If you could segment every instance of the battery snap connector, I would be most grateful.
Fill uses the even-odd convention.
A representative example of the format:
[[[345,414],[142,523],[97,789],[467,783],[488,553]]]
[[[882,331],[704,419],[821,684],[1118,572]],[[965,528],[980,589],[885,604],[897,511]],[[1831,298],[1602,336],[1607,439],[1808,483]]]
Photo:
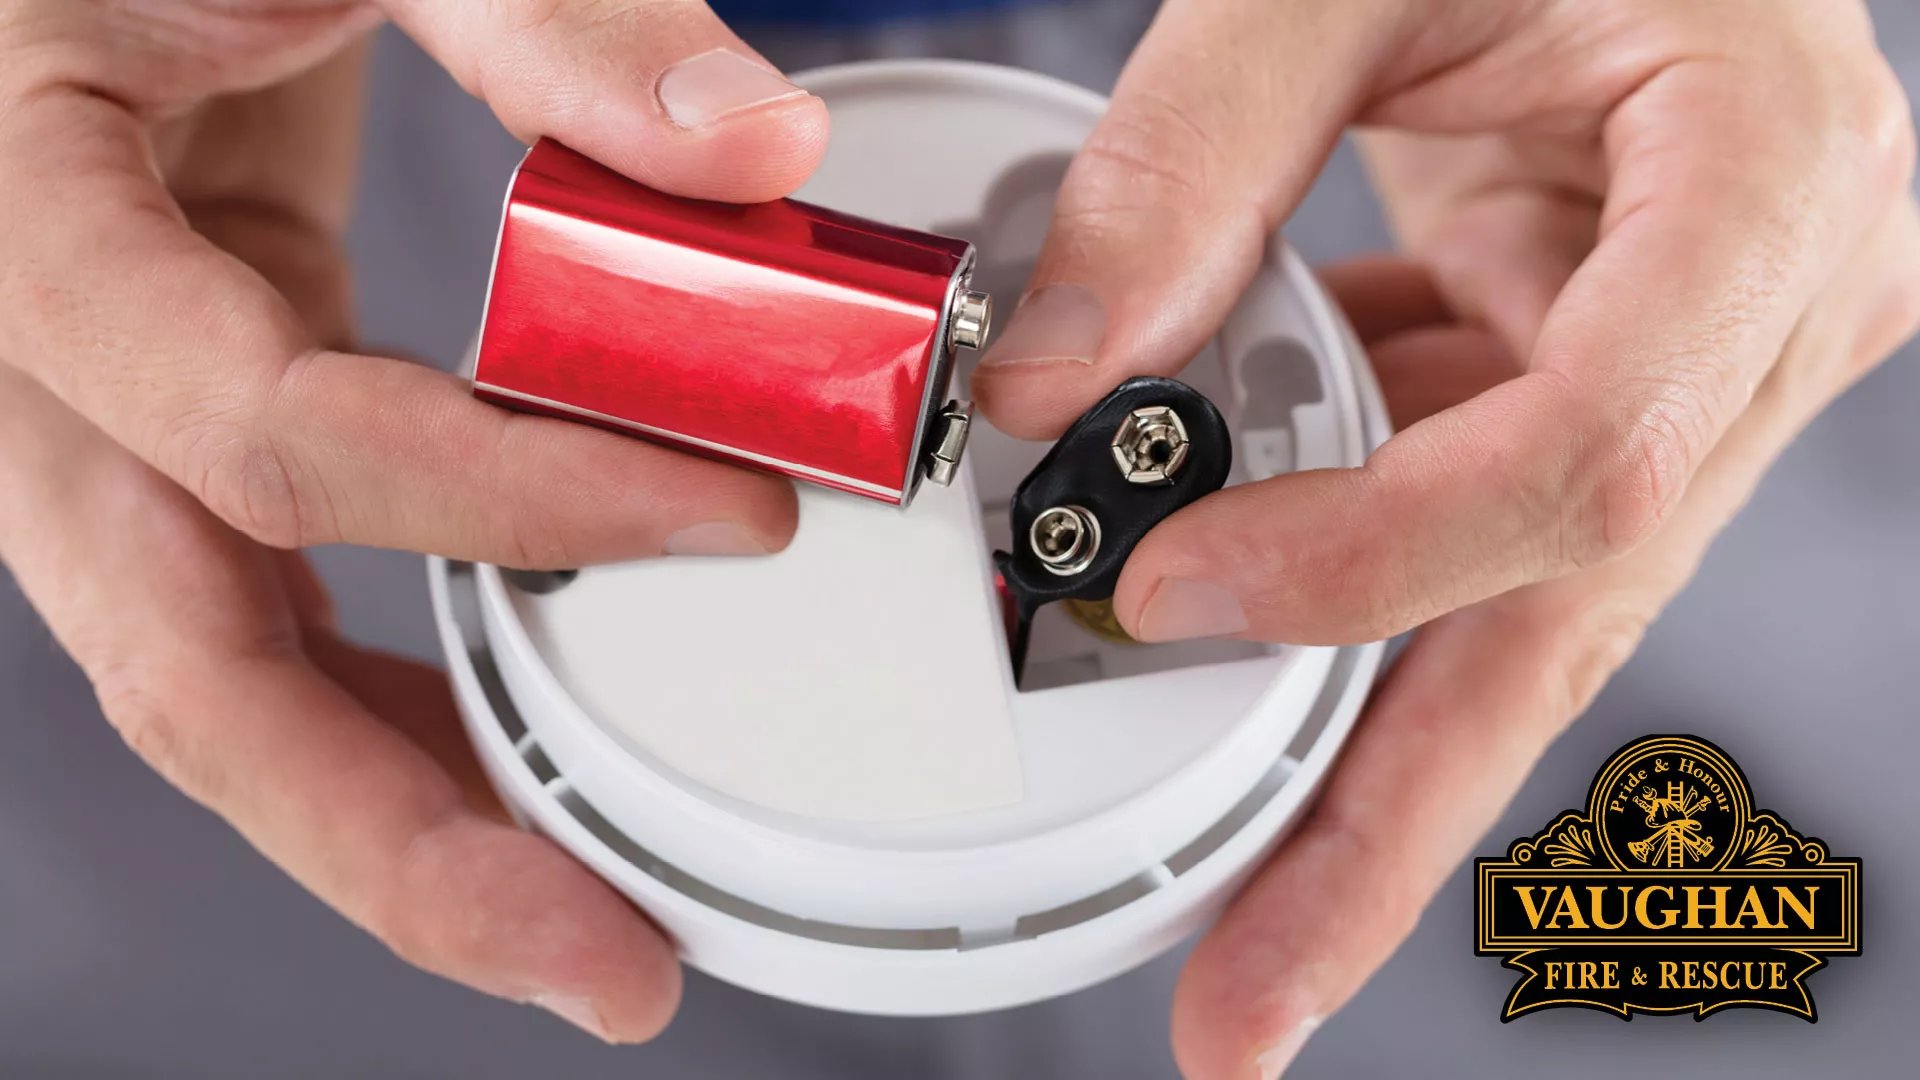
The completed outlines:
[[[1076,613],[1104,610],[1112,633],[1120,633],[1108,605],[1127,557],[1149,530],[1174,512],[1223,486],[1232,465],[1231,443],[1224,417],[1204,395],[1175,379],[1144,377],[1127,380],[1079,418],[1017,487],[1010,511],[1014,551],[994,554],[1007,605],[1015,682],[1022,675],[1032,621],[1040,606],[1066,600]]]

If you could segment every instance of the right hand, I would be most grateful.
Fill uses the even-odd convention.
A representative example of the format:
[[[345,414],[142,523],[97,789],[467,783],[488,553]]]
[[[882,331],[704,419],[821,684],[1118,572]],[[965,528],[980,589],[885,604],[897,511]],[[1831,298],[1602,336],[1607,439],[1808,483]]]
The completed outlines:
[[[796,499],[788,483],[562,421],[510,414],[476,401],[455,377],[355,351],[341,244],[355,169],[365,35],[389,14],[525,141],[549,134],[639,181],[681,195],[736,201],[767,200],[793,191],[818,163],[828,133],[824,104],[787,83],[700,4],[657,0],[120,0],[0,0],[0,419],[0,557],[94,684],[108,717],[151,764],[327,901],[419,965],[498,995],[539,1002],[610,1040],[645,1039],[666,1022],[679,992],[671,949],[632,907],[548,842],[513,829],[479,777],[440,674],[341,642],[318,584],[294,548],[344,541],[538,569],[669,554],[744,554],[782,549],[796,527]]]

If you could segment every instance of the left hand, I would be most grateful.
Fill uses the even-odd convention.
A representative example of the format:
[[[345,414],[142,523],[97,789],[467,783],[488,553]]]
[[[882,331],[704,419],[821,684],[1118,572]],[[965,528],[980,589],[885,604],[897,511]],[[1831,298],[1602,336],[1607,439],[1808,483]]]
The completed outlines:
[[[1143,641],[1215,634],[1306,643],[1358,643],[1426,624],[1381,686],[1310,816],[1192,954],[1173,1005],[1175,1055],[1189,1080],[1276,1077],[1320,1020],[1341,1006],[1409,933],[1430,898],[1495,819],[1544,748],[1617,669],[1782,448],[1826,403],[1894,350],[1920,324],[1920,220],[1911,192],[1912,119],[1859,3],[1484,0],[1467,6],[1435,0],[1169,0],[1120,80],[1109,113],[1069,170],[1030,293],[974,377],[974,395],[994,424],[1019,436],[1049,437],[1125,376],[1176,373],[1212,334],[1346,126],[1374,126],[1361,140],[1393,223],[1414,258],[1356,260],[1325,273],[1370,350],[1400,431],[1361,469],[1309,471],[1225,490],[1167,519],[1133,553],[1114,596],[1118,619]]]
[[[344,641],[300,545],[348,541],[538,569],[648,557],[778,550],[793,533],[797,510],[791,484],[580,425],[495,410],[450,375],[357,350],[342,242],[356,169],[365,34],[388,12],[523,139],[549,134],[652,186],[703,198],[757,202],[797,188],[825,150],[825,105],[785,81],[698,1],[631,0],[0,0],[0,559],[93,684],[107,718],[165,779],[222,817],[314,894],[419,967],[509,1000],[535,1003],[609,1041],[643,1041],[665,1025],[679,1000],[680,972],[672,946],[626,899],[547,839],[516,828],[486,785],[441,672]]]

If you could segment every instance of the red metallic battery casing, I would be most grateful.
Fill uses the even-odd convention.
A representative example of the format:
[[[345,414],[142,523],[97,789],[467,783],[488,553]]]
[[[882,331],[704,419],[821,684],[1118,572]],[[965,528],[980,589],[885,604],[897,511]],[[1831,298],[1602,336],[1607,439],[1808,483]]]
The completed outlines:
[[[967,289],[974,255],[967,242],[868,221],[789,199],[754,205],[710,203],[656,193],[549,139],[534,145],[514,178],[506,205],[473,377],[475,394],[503,406],[598,424],[722,459],[904,506],[925,474],[949,480],[966,435],[966,412],[944,404],[956,345],[977,347],[986,334],[986,297]]]

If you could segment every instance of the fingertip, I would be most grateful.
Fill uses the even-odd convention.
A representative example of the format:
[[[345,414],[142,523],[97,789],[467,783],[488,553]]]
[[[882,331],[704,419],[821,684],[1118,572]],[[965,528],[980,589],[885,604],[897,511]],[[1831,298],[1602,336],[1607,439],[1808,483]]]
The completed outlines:
[[[684,972],[673,943],[662,935],[656,933],[653,937],[656,947],[653,951],[654,960],[650,967],[651,975],[646,984],[651,990],[638,1014],[632,1018],[634,1037],[642,1041],[649,1041],[663,1032],[677,1013],[684,993]]]
[[[590,112],[579,142],[570,141],[568,132],[555,132],[562,141],[649,186],[679,196],[743,203],[762,202],[786,196],[802,185],[824,156],[831,125],[824,101],[788,80],[767,62],[725,43],[665,63],[642,95],[649,100],[630,100],[627,110]]]
[[[655,84],[655,98],[669,121],[679,128],[696,132],[716,125],[740,114],[778,107],[806,96],[806,92],[772,68],[722,46],[689,55],[668,65],[661,72]]]
[[[767,201],[790,195],[807,181],[823,159],[831,135],[831,122],[825,101],[808,93],[774,107],[728,119],[725,145],[716,155],[717,163],[712,180],[715,193],[709,197],[728,201],[751,202]]]
[[[1273,1080],[1282,1075],[1321,1021],[1317,1008],[1295,1000],[1301,995],[1290,991],[1285,978],[1257,976],[1245,963],[1244,957],[1225,947],[1219,935],[1209,934],[1197,945],[1183,969],[1175,989],[1171,1012],[1170,1039],[1176,1063],[1186,1080]]]
[[[604,3],[542,3],[536,20],[525,4],[444,4],[401,0],[388,3],[399,23],[440,59],[470,91],[483,98],[514,135],[527,144],[548,136],[645,185],[680,196],[735,202],[762,202],[792,193],[819,164],[830,129],[824,102],[789,80],[724,25],[704,4],[614,0]]]
[[[1232,565],[1232,527],[1236,514],[1217,505],[1233,497],[1220,492],[1182,510],[1155,526],[1129,556],[1115,589],[1113,605],[1116,618],[1134,640],[1151,643],[1242,634],[1249,629],[1246,601],[1237,594],[1239,583],[1225,570]]]
[[[798,496],[793,484],[785,479],[722,466],[712,466],[724,470],[711,488],[717,506],[731,514],[680,526],[667,537],[661,553],[671,556],[749,556],[775,554],[786,549],[795,534],[798,521]]]
[[[1093,400],[1080,385],[1090,371],[1086,365],[1070,360],[977,367],[971,379],[970,389],[975,407],[997,429],[1017,439],[1035,441],[1057,439]]]
[[[462,970],[485,974],[473,979],[481,987],[518,987],[510,996],[547,1009],[609,1043],[642,1043],[658,1035],[674,1016],[682,991],[682,974],[675,950],[653,923],[619,893],[549,841],[508,825],[480,825],[502,839],[496,870],[502,882],[518,880],[518,886],[494,892],[490,910],[476,912],[457,942],[466,959],[429,967],[468,980]]]
[[[581,152],[660,191],[687,197],[739,203],[763,202],[788,196],[805,183],[824,157],[831,129],[827,108],[823,100],[796,87],[787,96],[711,116],[693,127],[681,126],[668,114],[662,139],[637,140],[631,130],[599,132],[589,145],[575,145]]]
[[[769,552],[783,550],[790,542],[798,526],[799,508],[795,483],[786,477],[709,459],[688,456],[677,451],[668,451],[688,462],[692,471],[680,482],[688,490],[699,494],[702,504],[718,508],[723,516],[740,524]]]
[[[759,505],[764,505],[767,518],[760,534],[769,553],[784,551],[788,547],[797,531],[799,519],[798,493],[794,483],[779,477],[766,477],[772,493]]]
[[[784,478],[701,457],[629,435],[570,420],[516,413],[476,401],[473,405],[491,411],[508,432],[484,455],[489,467],[474,471],[491,478],[481,506],[462,506],[463,515],[477,520],[477,526],[449,538],[461,556],[526,569],[576,568],[667,555],[762,555],[785,549],[798,526],[798,500],[792,483]]]
[[[1370,533],[1362,531],[1359,539],[1336,540],[1354,528],[1353,510],[1364,496],[1352,469],[1322,469],[1224,488],[1182,509],[1152,529],[1130,555],[1113,595],[1116,618],[1137,641],[1159,642],[1216,637],[1307,645],[1355,644],[1380,639],[1379,582],[1363,573],[1378,552]]]
[[[1003,329],[999,332],[970,380],[976,405],[1000,429],[1018,438],[1041,439],[1057,437],[1110,386],[1097,385],[1106,377],[1095,366],[1108,332],[1108,313],[1098,293],[1083,284],[1060,281],[1034,289],[1020,303]]]
[[[684,974],[672,945],[636,911],[633,917],[642,924],[634,943],[627,951],[627,964],[621,974],[622,982],[589,999],[601,1028],[595,1033],[608,1042],[618,1044],[643,1044],[661,1035],[676,1014],[684,989]]]

